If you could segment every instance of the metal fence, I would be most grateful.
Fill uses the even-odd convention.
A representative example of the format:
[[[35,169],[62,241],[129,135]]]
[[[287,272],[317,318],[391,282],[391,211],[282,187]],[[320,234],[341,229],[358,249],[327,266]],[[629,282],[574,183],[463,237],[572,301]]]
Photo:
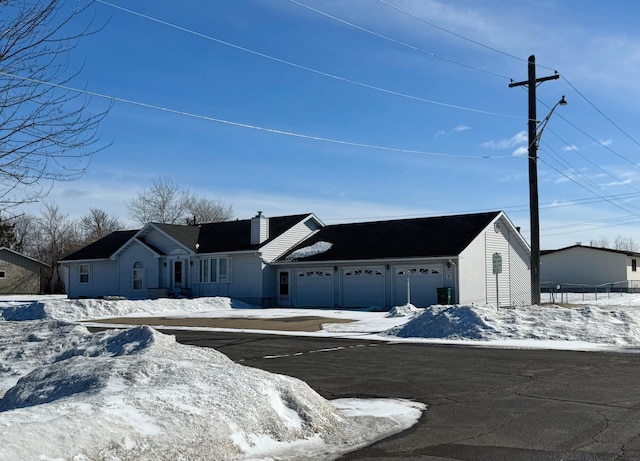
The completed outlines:
[[[582,294],[582,300],[586,299],[588,295],[595,295],[588,297],[598,299],[598,297],[611,297],[611,294],[622,293],[640,293],[640,281],[633,281],[626,280],[615,282],[609,282],[597,285],[593,285],[572,283],[541,282],[541,294],[547,294],[550,302],[554,303],[558,302],[561,303],[568,302],[570,293],[572,299],[576,299],[576,295]]]

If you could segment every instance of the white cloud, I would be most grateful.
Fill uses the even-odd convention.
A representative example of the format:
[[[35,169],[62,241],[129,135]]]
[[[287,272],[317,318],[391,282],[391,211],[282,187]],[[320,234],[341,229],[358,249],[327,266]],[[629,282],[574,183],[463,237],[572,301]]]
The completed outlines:
[[[449,136],[453,134],[458,133],[472,129],[468,126],[464,125],[459,125],[447,131],[444,130],[440,130],[435,134],[434,139],[439,137],[442,136]]]
[[[493,149],[498,149],[502,150],[514,147],[519,145],[528,143],[528,134],[524,130],[517,133],[513,136],[511,138],[507,138],[496,141],[492,140],[486,142],[481,145],[483,147]]]
[[[517,157],[527,156],[528,154],[528,148],[525,146],[521,146],[519,147],[513,151],[512,156]]]

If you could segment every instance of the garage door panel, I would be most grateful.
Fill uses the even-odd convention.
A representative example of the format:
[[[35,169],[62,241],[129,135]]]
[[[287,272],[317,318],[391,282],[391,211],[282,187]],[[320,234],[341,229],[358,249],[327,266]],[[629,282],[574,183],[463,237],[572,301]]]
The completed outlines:
[[[403,305],[407,303],[407,277],[409,278],[410,284],[410,295],[412,304],[419,307],[427,307],[437,303],[437,288],[441,288],[443,282],[441,265],[428,265],[424,266],[417,266],[399,267],[395,268],[394,285],[394,305]]]
[[[334,279],[332,271],[315,269],[313,270],[298,270],[295,274],[295,305],[299,307],[333,307]]]
[[[385,306],[384,271],[383,267],[364,267],[362,268],[353,268],[343,270],[342,275],[343,305],[347,307],[360,307]]]

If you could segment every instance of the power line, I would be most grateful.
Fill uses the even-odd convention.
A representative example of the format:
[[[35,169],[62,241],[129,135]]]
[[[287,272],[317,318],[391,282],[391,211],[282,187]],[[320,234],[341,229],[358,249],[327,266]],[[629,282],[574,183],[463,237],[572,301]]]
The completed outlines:
[[[525,119],[523,117],[493,112],[437,101],[408,94],[372,85],[343,77],[298,64],[241,46],[201,33],[192,30],[145,14],[110,3],[104,0],[96,0],[97,2],[142,18],[212,41],[248,53],[302,70],[336,80],[387,94],[443,107],[499,117],[517,119]]]
[[[595,195],[599,197],[616,207],[635,216],[640,217],[640,214],[636,213],[617,204],[609,198],[598,194],[589,189],[585,186],[556,168],[539,156],[538,159],[544,163],[549,167],[554,170],[561,175],[577,185],[582,188]]]
[[[390,37],[358,25],[335,16],[302,3],[295,0],[288,0],[290,2],[314,12],[331,19],[339,22],[348,26],[362,31],[377,37],[404,47],[427,55],[439,59],[443,61],[497,77],[509,80],[511,78],[488,70],[479,68],[468,64],[462,63],[453,59],[436,54],[413,45],[408,44]]]
[[[469,42],[492,51],[522,62],[527,62],[527,60],[490,46],[478,41],[469,38],[438,25],[384,0],[378,0],[379,2],[430,26]],[[602,111],[569,81],[566,77],[562,76],[563,80],[595,110],[601,115],[610,123],[633,142],[638,145],[640,145],[638,141],[631,136]],[[593,137],[567,120],[560,116],[571,125],[593,140],[599,142]],[[608,148],[614,154],[635,165],[637,163]],[[545,69],[555,71],[554,68],[539,64],[535,66]]]
[[[222,119],[164,107],[142,102],[76,88],[68,86],[20,76],[0,71],[0,75],[16,78],[31,82],[54,87],[87,95],[127,104],[208,121],[270,133],[305,139],[355,147],[402,153],[425,155],[439,157],[473,159],[513,159],[516,157],[510,156],[480,156],[440,153],[360,143],[292,132]]]
[[[565,77],[562,76],[563,80],[587,102],[593,108],[608,121],[629,139],[636,144],[640,146],[640,142],[632,137],[624,130],[610,118],[606,115],[597,107]]]

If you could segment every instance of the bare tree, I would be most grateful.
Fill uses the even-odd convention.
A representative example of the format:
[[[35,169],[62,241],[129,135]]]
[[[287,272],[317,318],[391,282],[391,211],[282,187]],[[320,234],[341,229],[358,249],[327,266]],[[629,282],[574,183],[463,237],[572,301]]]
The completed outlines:
[[[152,186],[139,192],[137,197],[128,202],[127,205],[131,218],[142,225],[150,222],[174,224],[193,222],[194,217],[197,222],[215,222],[232,218],[232,208],[219,201],[194,196],[191,192],[182,189],[169,178],[160,178],[153,182]]]
[[[618,250],[636,252],[638,251],[639,247],[632,237],[619,235],[614,239],[614,249]]]
[[[150,222],[174,224],[183,222],[190,208],[193,198],[191,194],[187,191],[182,191],[170,178],[159,178],[153,182],[151,187],[138,193],[137,197],[133,199],[127,204],[131,218],[143,225]]]
[[[95,208],[91,208],[89,213],[80,218],[79,225],[82,235],[83,244],[88,244],[96,241],[115,231],[123,229],[123,225],[117,217],[108,215],[105,211]]]
[[[78,249],[82,246],[82,242],[77,223],[70,219],[68,215],[61,212],[57,205],[49,203],[45,205],[41,215],[37,220],[37,227],[38,231],[35,237],[35,258],[50,265],[50,270],[48,274],[48,281],[46,290],[50,292],[62,292],[64,287],[59,269],[59,263],[60,259]]]
[[[591,242],[591,245],[595,247],[604,248],[610,248],[610,243],[607,237],[601,237],[600,238]]]
[[[97,111],[95,107],[89,108],[89,99],[65,86],[79,73],[70,69],[69,53],[81,38],[92,33],[92,20],[88,11],[93,2],[65,2],[61,0],[0,0],[0,210],[42,198],[55,181],[75,180],[84,173],[91,155],[102,148],[97,130],[99,122],[106,116],[108,109]]]
[[[208,223],[226,221],[233,218],[233,209],[231,205],[225,205],[222,201],[201,197],[194,200],[189,209],[189,212],[193,221],[200,223]]]

